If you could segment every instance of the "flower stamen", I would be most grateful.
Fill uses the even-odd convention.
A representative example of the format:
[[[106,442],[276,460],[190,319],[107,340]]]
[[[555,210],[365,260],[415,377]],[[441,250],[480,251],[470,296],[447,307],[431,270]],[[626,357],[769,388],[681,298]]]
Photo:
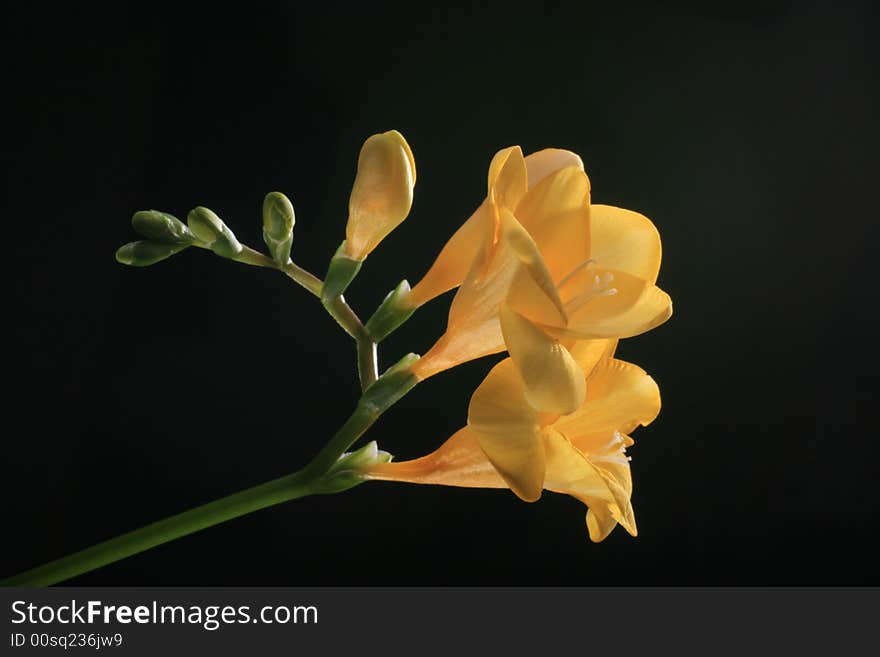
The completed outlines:
[[[590,454],[591,458],[595,461],[601,461],[617,463],[623,465],[627,465],[633,459],[626,455],[626,444],[624,439],[619,431],[615,431],[611,439],[596,449],[595,452]]]
[[[617,294],[618,290],[610,285],[614,279],[614,275],[610,272],[605,271],[601,274],[595,274],[593,277],[592,285],[586,290],[565,304],[565,309],[568,314],[572,314],[576,312],[585,305],[597,298],[605,296],[609,296]]]
[[[557,288],[561,288],[568,282],[578,273],[584,269],[592,264],[596,264],[595,259],[589,258],[584,261],[578,265],[567,274],[556,284]]]

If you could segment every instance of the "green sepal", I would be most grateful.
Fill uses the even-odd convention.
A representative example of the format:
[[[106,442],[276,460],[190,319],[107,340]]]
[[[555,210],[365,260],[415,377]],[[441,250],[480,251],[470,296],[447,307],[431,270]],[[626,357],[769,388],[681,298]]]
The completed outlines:
[[[199,206],[190,211],[187,218],[187,223],[190,229],[197,239],[219,256],[227,258],[233,258],[239,254],[243,248],[233,233],[215,213],[207,208]]]
[[[327,302],[343,294],[358,273],[362,265],[362,261],[352,259],[345,252],[345,241],[343,241],[332,258],[322,288],[322,301]]]
[[[262,209],[263,223],[263,238],[274,260],[280,267],[284,267],[289,261],[292,244],[295,216],[294,209],[289,199],[283,194],[279,192],[271,192],[265,196]]]
[[[141,235],[153,241],[187,246],[192,244],[196,241],[196,237],[185,224],[171,214],[155,210],[145,210],[134,213],[131,222],[135,231]]]
[[[393,291],[389,293],[365,325],[366,330],[375,343],[379,343],[400,326],[414,313],[415,309],[405,305],[404,300],[411,290],[408,281],[403,280]]]
[[[169,257],[189,247],[185,244],[173,244],[144,240],[125,244],[117,250],[115,256],[117,261],[123,264],[140,267],[152,265]]]
[[[373,383],[365,390],[358,404],[359,409],[368,414],[381,414],[412,389],[420,381],[411,371],[411,367],[420,357],[416,354],[410,352],[394,365],[387,370]]]
[[[360,449],[342,454],[337,461],[323,477],[312,485],[314,491],[320,493],[335,493],[344,491],[366,481],[361,473],[376,464],[391,462],[392,454],[378,449],[377,441],[371,441]]]
[[[327,475],[309,485],[309,489],[312,494],[334,494],[348,490],[368,480],[356,471],[346,470],[333,475]]]

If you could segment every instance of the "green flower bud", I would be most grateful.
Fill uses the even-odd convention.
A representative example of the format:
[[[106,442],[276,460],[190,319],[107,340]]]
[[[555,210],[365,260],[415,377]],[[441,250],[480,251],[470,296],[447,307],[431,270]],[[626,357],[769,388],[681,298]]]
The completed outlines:
[[[331,260],[322,289],[322,300],[326,302],[342,294],[357,275],[362,265],[362,261],[353,259],[346,254],[346,244],[344,240]]]
[[[368,321],[365,327],[371,338],[376,342],[380,342],[409,318],[415,312],[415,307],[411,307],[406,304],[406,298],[410,291],[410,285],[405,279],[390,293],[386,297],[378,308]]]
[[[196,237],[218,255],[222,257],[233,258],[241,252],[243,247],[232,232],[218,216],[212,210],[199,206],[188,213],[187,222],[189,228]]]
[[[185,224],[170,214],[154,210],[137,211],[132,218],[132,225],[136,232],[154,241],[174,244],[191,245],[196,239]]]
[[[121,263],[132,266],[148,266],[165,259],[187,248],[187,244],[173,244],[143,240],[126,244],[118,249],[116,253],[116,260]]]
[[[292,242],[295,219],[294,209],[288,198],[280,192],[270,192],[264,199],[262,212],[263,218],[263,238],[275,262],[281,267],[285,266],[289,260]]]

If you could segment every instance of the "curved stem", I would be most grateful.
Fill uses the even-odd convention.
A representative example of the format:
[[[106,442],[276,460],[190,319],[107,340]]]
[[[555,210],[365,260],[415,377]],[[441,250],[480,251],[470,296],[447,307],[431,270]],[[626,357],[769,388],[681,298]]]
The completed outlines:
[[[242,491],[162,520],[1,581],[0,586],[45,586],[54,584],[112,563],[198,531],[250,513],[291,500],[322,492],[321,484],[325,476],[348,448],[389,408],[416,384],[416,378],[406,373],[398,373],[386,378],[361,399],[352,415],[333,437],[307,465],[297,472]],[[352,486],[360,482],[354,480]]]
[[[249,265],[277,269],[319,298],[328,312],[357,343],[359,379],[364,392],[353,414],[317,455],[301,470],[164,519],[1,581],[1,586],[47,586],[66,580],[195,532],[256,511],[298,498],[330,491],[321,486],[331,469],[343,454],[376,420],[379,416],[416,384],[417,380],[411,373],[402,371],[390,372],[377,386],[377,364],[376,343],[340,293],[331,298],[322,298],[323,282],[291,261],[281,268],[273,259],[245,245],[242,249],[232,260]],[[356,476],[335,491],[357,485],[361,480]]]
[[[314,295],[320,297],[323,284],[321,280],[309,272],[290,261],[283,267],[279,267],[275,261],[267,256],[243,244],[242,251],[233,258],[234,261],[256,266],[278,269]]]
[[[112,563],[198,531],[264,508],[311,494],[309,487],[313,482],[303,477],[300,471],[231,495],[159,521],[9,578],[0,582],[4,586],[49,586]]]
[[[285,274],[314,295],[320,297],[321,295],[322,284],[321,280],[306,270],[300,267],[291,261],[282,270]]]
[[[356,341],[358,372],[362,391],[367,389],[378,378],[378,369],[376,343],[369,334],[358,316],[345,301],[341,294],[328,300],[322,300],[324,307],[334,320]],[[277,269],[316,296],[321,297],[323,285],[321,280],[291,261],[283,267],[279,267],[271,258],[243,244],[243,249],[233,260],[250,265]]]
[[[358,317],[347,304],[342,294],[327,300],[322,300],[325,309],[350,336],[355,339],[357,346],[357,358],[359,376],[362,392],[378,379],[378,369],[376,344],[371,337]]]
[[[360,320],[341,294],[328,300],[322,300],[325,309],[357,344],[357,358],[359,378],[362,390],[366,390],[378,377],[378,370],[376,344]],[[249,247],[243,246],[242,250],[233,260],[250,265],[278,269],[316,296],[321,297],[323,285],[321,280],[291,261],[281,269],[272,259]]]

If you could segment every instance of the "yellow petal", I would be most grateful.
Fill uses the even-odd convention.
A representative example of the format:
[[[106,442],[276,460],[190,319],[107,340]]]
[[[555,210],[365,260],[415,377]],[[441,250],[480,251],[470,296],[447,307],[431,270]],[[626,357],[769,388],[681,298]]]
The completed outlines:
[[[488,262],[481,257],[475,258],[451,305],[445,334],[414,366],[412,371],[422,380],[460,363],[505,349],[498,316],[501,303],[506,300],[515,310],[534,320],[564,324],[565,319],[561,311],[561,300],[533,241],[508,210],[500,208],[502,237],[494,249],[487,254]],[[486,204],[490,211],[494,205]],[[488,231],[483,238],[488,240]]]
[[[601,507],[594,510],[594,508],[588,508],[586,516],[586,522],[591,541],[598,543],[602,542],[611,532],[617,525],[617,521],[606,505],[601,505]]]
[[[520,264],[511,285],[507,298],[507,303],[520,312],[536,321],[552,324],[565,324],[567,320],[562,302],[553,279],[536,243],[510,211],[502,209],[500,220],[502,247],[510,248]]]
[[[493,157],[488,174],[488,196],[477,210],[453,235],[443,248],[426,274],[411,290],[406,298],[408,306],[416,308],[445,292],[461,284],[472,270],[472,266],[482,249],[485,255],[481,261],[484,267],[488,264],[494,239],[486,243],[487,235],[494,236],[499,208],[515,208],[527,190],[527,176],[525,164],[520,147],[515,146],[501,150]]]
[[[415,167],[410,148],[401,134],[395,130],[369,137],[361,149],[358,161],[358,168],[349,203],[349,217],[346,229],[346,254],[353,259],[362,260],[396,227],[406,218],[411,208],[415,181]]]
[[[464,324],[458,324],[453,328],[449,328],[425,354],[411,366],[411,372],[421,381],[465,362],[504,351],[505,348],[497,313],[493,316],[482,316]]]
[[[494,157],[490,164],[488,176],[488,192],[487,196],[501,207],[514,210],[528,189],[528,177],[525,163],[520,146],[513,146],[500,150]]]
[[[457,230],[443,248],[426,274],[412,289],[407,298],[407,303],[413,308],[418,307],[447,291],[460,285],[465,278],[479,250],[487,217],[487,203],[485,199],[478,209]],[[529,187],[535,185],[546,177],[559,170],[569,167],[575,167],[583,170],[583,164],[579,156],[569,151],[558,149],[545,149],[527,156],[524,161],[526,168]]]
[[[564,346],[538,328],[533,323],[503,304],[500,311],[500,323],[508,351],[520,374],[525,387],[525,398],[535,410],[544,413],[566,414],[574,411],[580,407],[585,398],[585,380],[584,373]]]
[[[648,281],[618,270],[590,267],[583,270],[559,287],[569,318],[567,329],[554,332],[557,337],[566,336],[577,339],[624,338],[640,334],[665,322],[672,315],[672,301],[668,294]]]
[[[614,432],[603,436],[604,443],[594,452],[584,451],[587,458],[603,475],[609,483],[609,488],[615,496],[615,504],[599,503],[592,505],[587,515],[587,523],[592,540],[599,541],[605,538],[618,522],[632,535],[636,535],[634,513],[630,501],[633,487],[629,462],[622,447],[630,446],[633,442],[631,438],[618,432]]]
[[[528,155],[525,160],[528,176],[528,184],[530,188],[554,172],[569,167],[576,167],[583,171],[584,167],[582,160],[577,154],[567,150],[551,148],[547,148]]]
[[[554,427],[545,429],[544,434],[544,441],[546,453],[546,480],[545,485],[547,489],[573,496],[585,503],[595,516],[592,522],[587,518],[591,539],[598,542],[604,538],[613,527],[612,519],[625,527],[633,536],[637,533],[630,500],[630,494],[622,484],[606,471],[592,463],[590,458],[582,452]]]
[[[468,425],[488,459],[514,492],[525,501],[535,501],[540,497],[543,484],[545,467],[544,448],[535,412],[526,401],[523,383],[512,360],[506,359],[493,368],[472,396],[468,414]]]
[[[618,343],[618,339],[598,339],[596,340],[579,340],[568,346],[569,351],[584,373],[586,377],[589,377],[598,363],[605,359],[612,358],[616,349]]]
[[[412,289],[407,298],[407,303],[414,308],[418,307],[447,291],[460,285],[466,276],[480,248],[483,237],[487,229],[487,222],[491,221],[488,204],[485,200],[478,209],[453,235],[445,245],[427,273]]]
[[[660,266],[662,253],[660,235],[651,220],[639,213],[607,205],[592,205],[591,212],[592,258],[603,268],[620,270],[653,283],[657,278]]]
[[[516,209],[515,215],[535,241],[555,281],[560,281],[570,272],[590,257],[590,184],[586,175],[580,168],[568,167],[546,177],[528,191]]]
[[[609,359],[599,363],[588,378],[585,401],[581,407],[573,413],[559,418],[554,424],[554,428],[564,434],[580,449],[589,453],[600,453],[599,444],[606,442],[616,431],[626,435],[639,425],[646,426],[655,419],[660,410],[661,404],[659,389],[655,381],[643,370],[637,366],[617,359]]]
[[[508,488],[507,484],[490,463],[470,429],[464,426],[432,453],[417,459],[406,461],[374,464],[364,475],[371,479],[463,487],[490,488]]]

